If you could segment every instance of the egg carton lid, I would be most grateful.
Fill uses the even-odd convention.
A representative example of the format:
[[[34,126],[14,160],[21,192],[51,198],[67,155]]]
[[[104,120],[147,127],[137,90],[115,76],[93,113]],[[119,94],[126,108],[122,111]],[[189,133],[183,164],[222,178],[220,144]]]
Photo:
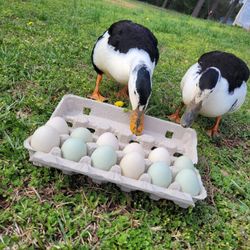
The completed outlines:
[[[118,138],[121,145],[125,145],[131,141],[137,141],[141,143],[145,150],[149,150],[153,147],[157,147],[162,146],[167,148],[173,158],[175,153],[187,155],[195,163],[197,163],[197,138],[195,130],[188,128],[183,128],[177,124],[145,115],[145,129],[142,136],[133,135],[129,128],[129,124],[130,112],[126,112],[121,108],[106,103],[102,103],[85,98],[73,95],[65,95],[56,108],[51,117],[59,116],[63,117],[66,121],[71,123],[73,128],[81,126],[94,129],[96,137],[107,131],[114,133]],[[177,187],[165,188],[158,187],[143,179],[143,177],[138,180],[134,180],[123,176],[117,172],[117,164],[109,171],[104,171],[91,167],[89,160],[84,159],[77,163],[62,158],[57,155],[57,148],[55,148],[49,153],[37,152],[30,147],[30,137],[25,140],[24,145],[28,150],[30,155],[30,160],[34,165],[43,166],[50,166],[61,170],[67,174],[77,173],[87,175],[95,181],[100,183],[107,182],[112,182],[119,186],[123,191],[140,190],[149,193],[151,199],[167,199],[172,201],[181,207],[186,208],[193,205],[196,201],[205,199],[207,194],[202,182],[199,174],[197,170],[198,179],[202,187],[201,193],[197,196],[193,197],[186,193],[179,191]],[[171,137],[165,137],[170,131]]]

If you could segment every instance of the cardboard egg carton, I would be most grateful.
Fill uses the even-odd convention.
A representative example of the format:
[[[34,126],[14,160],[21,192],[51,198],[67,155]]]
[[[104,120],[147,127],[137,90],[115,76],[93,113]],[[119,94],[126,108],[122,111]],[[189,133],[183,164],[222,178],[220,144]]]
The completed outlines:
[[[121,175],[121,170],[119,163],[124,154],[122,150],[129,142],[139,142],[143,147],[146,155],[145,159],[146,171],[152,163],[147,158],[150,151],[156,147],[165,147],[170,153],[172,163],[180,155],[186,155],[192,160],[194,164],[197,163],[197,138],[195,130],[188,128],[184,128],[177,124],[145,115],[145,128],[143,133],[140,137],[132,134],[129,128],[130,112],[126,112],[121,108],[109,104],[97,102],[92,100],[72,95],[65,95],[56,108],[51,117],[59,116],[65,119],[70,126],[71,131],[78,127],[84,127],[90,129],[93,134],[94,142],[87,143],[88,156],[84,156],[79,162],[75,162],[61,158],[61,148],[55,147],[48,153],[36,151],[30,146],[31,137],[27,138],[24,143],[25,148],[29,150],[30,160],[33,164],[38,166],[53,167],[61,170],[66,174],[83,174],[91,178],[94,182],[99,183],[111,182],[119,186],[121,190],[127,192],[139,190],[150,194],[150,198],[155,200],[164,199],[172,200],[176,204],[184,208],[194,205],[196,201],[205,199],[207,195],[199,174],[198,169],[195,170],[201,186],[201,193],[195,197],[181,191],[180,185],[176,182],[171,183],[168,188],[164,188],[151,184],[151,178],[146,172],[140,176],[139,180],[135,180]],[[119,143],[119,150],[116,151],[118,159],[117,164],[112,167],[109,171],[105,171],[92,167],[90,155],[97,148],[96,141],[99,136],[106,132],[111,132],[117,136]],[[70,135],[61,135],[61,145]],[[175,175],[175,168],[171,166],[172,173]]]

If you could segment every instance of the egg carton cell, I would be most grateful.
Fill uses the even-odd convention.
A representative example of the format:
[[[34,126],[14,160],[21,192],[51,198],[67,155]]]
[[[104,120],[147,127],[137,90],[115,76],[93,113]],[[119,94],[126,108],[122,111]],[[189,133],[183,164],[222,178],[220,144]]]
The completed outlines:
[[[93,134],[93,142],[87,142],[87,156],[82,157],[79,162],[75,162],[62,158],[62,154],[60,148],[64,141],[68,139],[70,135],[64,134],[60,135],[60,147],[55,147],[48,153],[37,151],[32,148],[30,144],[31,137],[27,138],[24,143],[25,148],[29,150],[30,160],[35,165],[40,166],[53,167],[61,170],[66,174],[82,174],[87,176],[97,183],[101,183],[112,182],[126,192],[139,190],[150,194],[150,198],[155,200],[164,199],[170,200],[181,207],[186,208],[190,206],[194,206],[196,201],[202,200],[206,198],[206,191],[202,183],[199,171],[195,169],[201,188],[200,194],[195,196],[182,192],[180,186],[177,182],[172,182],[168,188],[163,188],[152,184],[150,175],[146,173],[148,168],[152,163],[148,158],[149,152],[153,149],[159,147],[163,147],[167,149],[170,154],[171,162],[171,166],[178,155],[185,155],[189,157],[194,164],[198,162],[197,151],[197,139],[195,130],[188,128],[183,128],[177,124],[145,115],[145,128],[144,133],[140,136],[133,135],[129,128],[129,120],[130,112],[124,112],[123,109],[109,104],[97,102],[92,100],[72,95],[65,95],[62,99],[51,116],[51,118],[59,116],[65,119],[69,126],[70,133],[74,129],[80,127],[88,128]],[[97,147],[96,141],[104,132],[111,132],[117,137],[119,144],[119,149],[117,152],[117,165],[115,165],[108,171],[98,169],[91,166],[91,160],[90,156]],[[123,149],[131,142],[136,142],[141,144],[145,152],[145,162],[146,170],[137,180],[126,177],[121,175],[121,170],[119,163],[124,155]],[[170,168],[173,174],[175,170],[172,165]]]

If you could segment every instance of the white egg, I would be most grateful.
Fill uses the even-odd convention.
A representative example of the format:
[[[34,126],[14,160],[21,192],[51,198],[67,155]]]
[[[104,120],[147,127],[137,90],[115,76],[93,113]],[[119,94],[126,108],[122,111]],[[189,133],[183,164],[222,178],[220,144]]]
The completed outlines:
[[[105,146],[100,146],[92,153],[91,158],[93,167],[107,171],[111,169],[110,168],[116,164],[117,160],[117,156],[115,151],[114,148],[108,145],[103,145]]]
[[[61,117],[54,117],[52,118],[45,124],[52,127],[56,129],[59,133],[60,134],[69,134],[69,129],[67,124],[65,120]]]
[[[76,138],[72,138],[70,137],[64,142],[61,148],[62,152],[62,157],[69,160],[78,162],[82,157],[87,155],[87,147],[85,143],[82,139]]]
[[[96,142],[98,146],[107,145],[111,146],[116,150],[120,149],[119,148],[119,145],[118,140],[115,136],[115,135],[109,132],[107,132],[103,134],[97,139],[97,142]]]
[[[162,161],[166,163],[168,165],[170,165],[171,161],[169,152],[163,147],[158,147],[151,151],[148,157],[149,160],[154,163],[155,162]]]
[[[194,170],[190,169],[183,169],[176,175],[175,180],[176,182],[180,184],[182,191],[188,193],[193,196],[195,196],[199,194],[201,190],[201,187],[197,176]]]
[[[132,152],[127,154],[121,159],[120,166],[122,171],[122,175],[129,177],[133,179],[137,179],[144,173],[145,169],[145,162],[143,157],[140,153],[136,152]]]
[[[50,152],[53,147],[55,147],[59,146],[60,142],[60,136],[57,130],[52,127],[45,125],[40,127],[34,132],[34,133],[31,138],[31,147],[38,151],[41,151],[46,153]]]
[[[126,146],[123,150],[124,153],[126,154],[132,152],[136,152],[140,153],[144,158],[145,154],[145,153],[142,146],[140,145],[142,144],[137,143],[133,142],[135,143],[131,143]]]
[[[71,134],[70,136],[74,138],[78,138],[82,139],[85,143],[90,142],[94,141],[93,140],[93,136],[91,132],[86,128],[81,127],[77,127],[79,128],[74,129]]]
[[[188,157],[183,155],[183,156],[178,157],[175,161],[174,164],[174,171],[176,174],[180,172],[181,170],[186,169],[190,169],[194,170],[194,166],[192,161]]]
[[[152,182],[152,184],[162,187],[168,187],[170,184],[172,180],[172,173],[168,165],[164,162],[156,162],[151,165],[148,170],[148,174],[150,175]]]

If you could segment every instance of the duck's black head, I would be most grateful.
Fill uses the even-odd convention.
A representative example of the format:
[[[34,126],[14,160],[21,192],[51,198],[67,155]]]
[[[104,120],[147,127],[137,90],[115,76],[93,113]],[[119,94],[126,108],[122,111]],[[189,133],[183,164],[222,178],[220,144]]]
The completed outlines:
[[[205,103],[207,99],[213,92],[220,78],[220,73],[218,69],[211,67],[202,72],[200,77],[199,82],[197,85],[195,94],[193,100],[188,104],[184,113],[181,118],[180,124],[184,127],[190,127],[198,115],[202,107]]]
[[[133,70],[129,79],[129,93],[130,101],[132,105],[133,112],[132,113],[130,127],[131,127],[131,131],[135,134],[141,134],[141,133],[143,129],[143,120],[144,112],[148,104],[151,94],[151,73],[147,66],[143,64],[139,64]]]

